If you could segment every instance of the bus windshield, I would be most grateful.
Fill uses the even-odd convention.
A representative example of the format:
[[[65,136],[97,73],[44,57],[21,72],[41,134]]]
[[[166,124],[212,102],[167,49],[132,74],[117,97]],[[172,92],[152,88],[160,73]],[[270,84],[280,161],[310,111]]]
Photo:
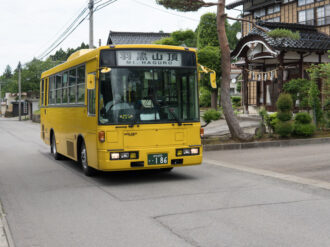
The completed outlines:
[[[196,69],[174,68],[114,68],[108,73],[100,74],[99,95],[99,124],[131,124],[154,123],[192,122],[199,121],[197,79],[197,74]]]

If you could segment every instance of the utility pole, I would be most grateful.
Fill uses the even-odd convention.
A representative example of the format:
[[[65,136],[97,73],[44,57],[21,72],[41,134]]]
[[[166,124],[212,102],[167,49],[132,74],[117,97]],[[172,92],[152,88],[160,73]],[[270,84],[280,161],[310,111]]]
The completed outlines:
[[[19,61],[18,70],[19,70],[18,73],[19,71],[18,77],[18,81],[19,97],[19,106],[18,104],[19,109],[18,107],[19,113],[19,121],[21,121],[21,64]]]
[[[93,18],[94,4],[94,0],[89,0],[89,6],[88,4],[89,10],[89,48],[92,49],[94,48],[93,39]]]

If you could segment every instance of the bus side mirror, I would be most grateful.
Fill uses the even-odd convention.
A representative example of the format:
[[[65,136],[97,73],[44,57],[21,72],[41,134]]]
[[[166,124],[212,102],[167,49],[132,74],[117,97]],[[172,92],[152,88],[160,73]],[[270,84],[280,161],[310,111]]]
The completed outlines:
[[[210,76],[211,87],[215,89],[217,88],[216,81],[216,73],[214,72],[212,72],[211,71]]]
[[[95,80],[96,82],[95,78],[95,74],[88,74],[87,81],[87,88],[88,90],[92,90],[95,89]]]

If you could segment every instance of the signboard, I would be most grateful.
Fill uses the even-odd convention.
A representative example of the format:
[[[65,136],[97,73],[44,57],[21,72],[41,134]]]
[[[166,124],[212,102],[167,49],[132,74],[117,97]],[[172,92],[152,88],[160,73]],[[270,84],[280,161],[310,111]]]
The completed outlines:
[[[165,51],[156,51],[134,50],[128,50],[122,51],[118,50],[117,53],[117,66],[132,66],[155,67],[178,67],[182,66],[182,54],[178,52]]]

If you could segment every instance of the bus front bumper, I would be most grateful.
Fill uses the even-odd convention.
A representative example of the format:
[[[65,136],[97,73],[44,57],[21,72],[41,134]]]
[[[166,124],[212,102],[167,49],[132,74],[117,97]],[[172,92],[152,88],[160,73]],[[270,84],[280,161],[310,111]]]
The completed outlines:
[[[176,153],[177,148],[164,149],[160,148],[156,148],[144,150],[143,149],[137,150],[131,150],[119,151],[122,152],[138,152],[138,159],[113,160],[110,159],[110,153],[114,152],[116,151],[102,150],[98,150],[98,161],[99,159],[98,169],[104,171],[115,171],[130,170],[153,169],[157,169],[178,167],[196,165],[202,164],[202,154],[203,152],[202,147],[199,147],[199,155],[193,155],[177,156]],[[157,155],[160,154],[167,154],[167,164],[150,164],[150,157],[153,155]],[[152,163],[156,162],[151,162]]]

